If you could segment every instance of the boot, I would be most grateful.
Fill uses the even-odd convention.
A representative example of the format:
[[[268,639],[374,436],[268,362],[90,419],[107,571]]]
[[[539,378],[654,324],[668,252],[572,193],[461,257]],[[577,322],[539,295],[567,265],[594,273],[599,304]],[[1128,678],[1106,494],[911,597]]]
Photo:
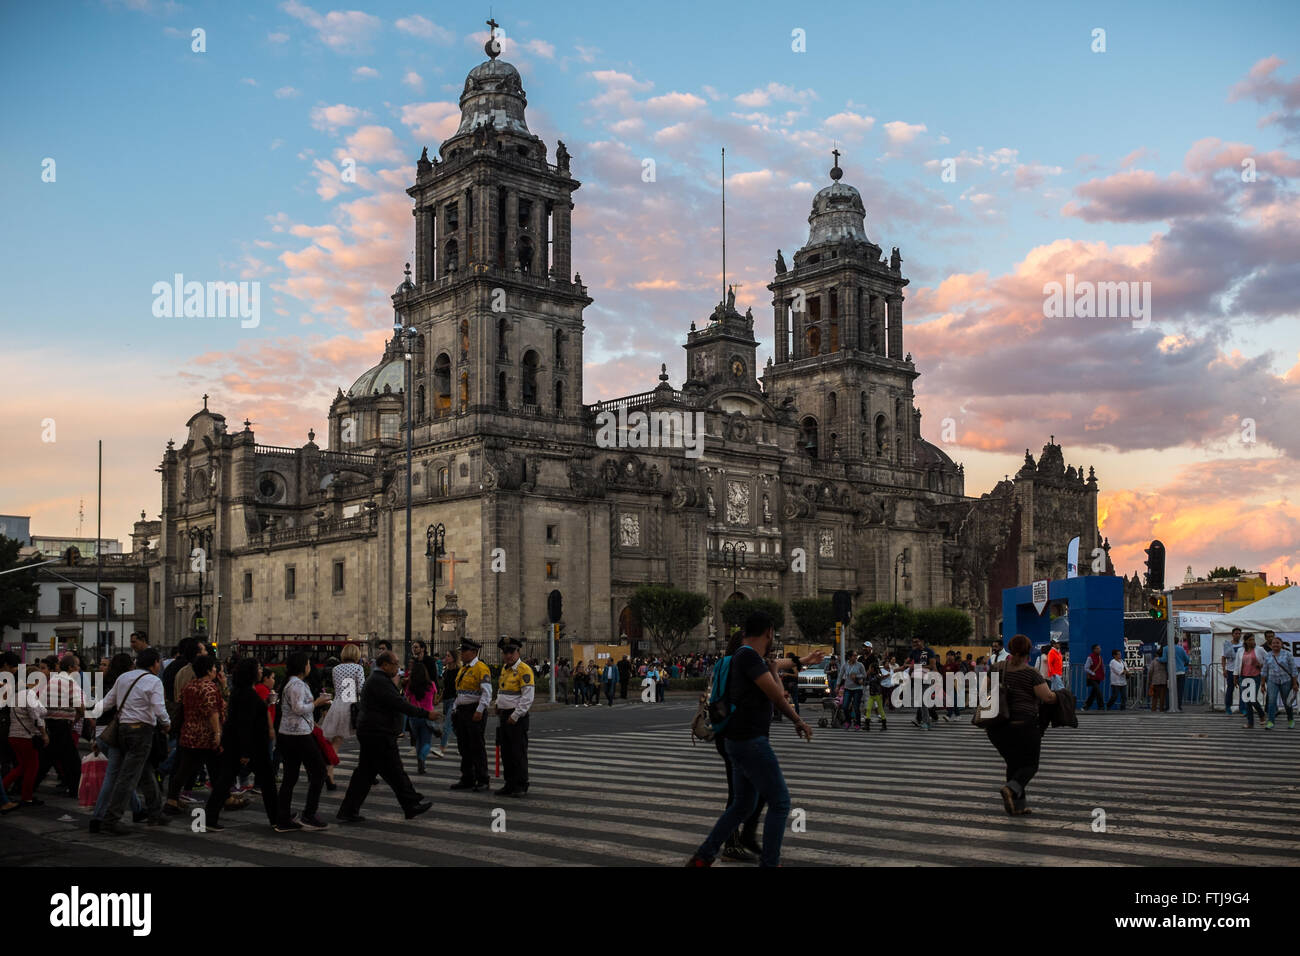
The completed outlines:
[[[424,757],[417,757],[417,773],[423,776],[426,772],[426,765]]]
[[[882,717],[881,720],[881,731],[883,732],[887,730],[887,720]]]

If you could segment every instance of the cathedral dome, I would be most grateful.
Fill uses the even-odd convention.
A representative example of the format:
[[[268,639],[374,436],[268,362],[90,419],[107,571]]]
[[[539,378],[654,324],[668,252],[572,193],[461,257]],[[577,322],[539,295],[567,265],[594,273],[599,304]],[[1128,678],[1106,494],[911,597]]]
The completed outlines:
[[[810,230],[807,246],[846,240],[867,241],[864,225],[865,208],[858,189],[837,181],[819,191],[814,198],[809,218]]]
[[[466,134],[481,126],[489,126],[497,130],[531,135],[525,121],[526,96],[523,90],[519,72],[513,65],[494,57],[473,68],[467,76],[464,90],[460,98],[462,118],[455,136]]]
[[[404,385],[404,358],[386,359],[386,360],[362,374],[347,392],[349,398],[369,397],[376,392],[382,393],[386,385],[390,387],[392,392],[400,392]]]

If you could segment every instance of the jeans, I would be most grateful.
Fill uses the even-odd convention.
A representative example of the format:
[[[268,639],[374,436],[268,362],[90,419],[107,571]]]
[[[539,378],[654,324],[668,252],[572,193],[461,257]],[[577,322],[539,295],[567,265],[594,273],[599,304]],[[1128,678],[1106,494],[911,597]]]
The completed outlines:
[[[116,778],[120,772],[124,756],[123,748],[117,747],[108,748],[105,776],[96,802],[92,812],[92,819],[102,821],[108,806]],[[138,793],[133,788],[130,795],[130,806],[133,813],[139,812],[142,808]]]
[[[731,836],[747,842],[757,843],[757,832],[762,812],[765,807],[765,800],[761,795],[753,812]],[[735,801],[734,770],[732,762],[727,753],[724,738],[718,737],[713,738],[718,753],[724,761],[724,770],[726,775],[728,791],[727,808]]]
[[[779,866],[780,851],[790,807],[789,793],[778,762],[767,737],[760,736],[745,740],[724,740],[724,747],[733,767],[734,799],[721,816],[704,842],[696,852],[699,857],[712,861],[724,843],[754,811],[761,796],[767,800],[767,808],[760,866]]]
[[[1280,706],[1285,708],[1288,720],[1293,719],[1293,711],[1289,702],[1290,684],[1271,680],[1267,686],[1268,701],[1267,706],[1267,719],[1269,723],[1273,723]]]
[[[1106,706],[1107,710],[1111,709],[1118,695],[1119,707],[1121,711],[1126,709],[1126,696],[1127,688],[1126,684],[1116,684],[1111,686],[1110,694]]]
[[[452,733],[452,722],[450,716],[454,700],[453,698],[449,698],[443,701],[442,708],[444,718],[440,744],[440,748],[445,750],[449,737]]]
[[[138,787],[144,792],[145,809],[150,817],[160,816],[163,796],[153,769],[149,764],[149,758],[153,743],[154,729],[152,725],[130,725],[119,724],[120,744],[119,748],[124,754],[102,822],[112,825],[120,820],[132,794]]]
[[[615,682],[611,681],[606,681],[604,685],[605,687],[605,693],[607,698],[608,706],[612,706],[613,704],[615,693]]]
[[[50,769],[55,767],[58,771],[62,783],[74,797],[78,793],[81,771],[78,738],[72,731],[73,721],[64,719],[47,719],[46,730],[49,736],[49,743],[40,753],[36,785],[39,786]]]
[[[1225,713],[1231,714],[1232,706],[1232,697],[1234,682],[1234,674],[1230,671],[1224,671],[1225,693],[1224,699],[1225,703]]]
[[[1064,683],[1063,676],[1058,674],[1053,676],[1050,678],[1049,687],[1053,692],[1064,688]]]
[[[1248,677],[1244,676],[1240,680],[1239,696],[1242,711],[1246,717],[1248,727],[1253,727],[1256,714],[1262,720],[1267,719],[1264,710],[1258,702],[1259,690],[1259,676]]]
[[[1104,709],[1104,706],[1100,689],[1101,682],[1097,680],[1089,678],[1087,681],[1088,691],[1088,695],[1083,708],[1085,710],[1089,709],[1095,699],[1098,709]]]
[[[1180,709],[1184,699],[1184,686],[1186,678],[1186,673],[1176,675],[1175,691],[1177,695],[1177,702]],[[1170,702],[1165,709],[1171,709],[1174,703]]]
[[[431,720],[411,718],[409,722],[413,730],[418,760],[422,762],[426,759],[432,746],[433,730],[433,724]]]
[[[860,724],[862,719],[862,710],[861,706],[863,691],[859,689],[846,689],[844,693],[844,699],[842,707],[844,723]]]

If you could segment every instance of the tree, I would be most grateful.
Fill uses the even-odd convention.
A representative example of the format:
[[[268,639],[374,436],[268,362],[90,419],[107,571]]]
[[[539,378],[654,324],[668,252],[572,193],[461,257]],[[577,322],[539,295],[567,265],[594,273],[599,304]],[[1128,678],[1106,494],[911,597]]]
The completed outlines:
[[[6,628],[20,629],[21,623],[32,618],[35,612],[39,590],[33,572],[17,572],[0,576],[0,631]],[[37,558],[19,562],[18,557],[22,545],[20,541],[0,535],[0,571],[5,571],[22,565],[36,563]]]
[[[853,621],[854,634],[864,641],[869,641],[874,644],[883,642],[888,647],[906,647],[913,635],[916,627],[916,612],[905,606],[887,602],[879,602],[864,606],[855,615]]]
[[[1239,568],[1235,564],[1227,569],[1221,566],[1217,567],[1208,574],[1209,579],[1228,578],[1235,578],[1247,572]]]
[[[926,646],[950,646],[966,644],[973,631],[973,622],[970,616],[957,608],[947,607],[939,607],[916,611],[914,636],[919,637]]]
[[[762,612],[767,614],[773,619],[774,627],[779,630],[784,626],[784,606],[778,601],[766,598],[747,599],[743,598],[734,598],[727,601],[722,608],[722,615],[725,623],[733,627],[742,626],[749,615],[755,612]]]
[[[684,645],[690,631],[704,621],[709,603],[706,595],[666,586],[646,585],[637,588],[627,603],[662,656],[674,656]]]
[[[828,640],[833,631],[835,620],[833,605],[830,598],[807,598],[792,601],[790,606],[795,622],[807,643],[815,644]]]

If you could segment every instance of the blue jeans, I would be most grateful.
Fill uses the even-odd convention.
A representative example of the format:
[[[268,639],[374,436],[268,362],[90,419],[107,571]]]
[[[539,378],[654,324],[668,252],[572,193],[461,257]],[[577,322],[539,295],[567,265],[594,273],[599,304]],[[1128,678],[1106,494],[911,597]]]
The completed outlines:
[[[842,707],[844,723],[860,724],[862,717],[861,705],[863,690],[859,689],[845,689],[844,694],[844,699]]]
[[[108,747],[107,754],[108,761],[102,786],[91,816],[95,820],[102,821],[109,804],[113,788],[123,760],[124,752],[120,747]],[[138,793],[133,788],[130,798],[130,807],[133,813],[138,813],[142,808]]]
[[[1119,700],[1119,710],[1126,710],[1126,697],[1127,687],[1124,683],[1118,685],[1112,685],[1106,708],[1108,710],[1112,708],[1117,696]]]
[[[1270,724],[1274,721],[1280,706],[1285,708],[1288,720],[1293,719],[1293,712],[1288,700],[1291,688],[1289,683],[1283,684],[1276,681],[1270,681],[1267,686],[1267,719]]]
[[[1230,671],[1224,671],[1225,691],[1225,713],[1231,714],[1232,704],[1232,696],[1234,684],[1234,674]]]
[[[121,763],[102,820],[110,824],[119,822],[130,798],[138,786],[144,791],[146,804],[145,809],[152,818],[161,815],[162,794],[152,768],[148,762],[153,740],[154,728],[148,725],[137,727],[119,725],[121,744],[116,749],[122,752]]]
[[[410,718],[409,723],[413,730],[418,759],[423,762],[427,757],[432,745],[433,731],[433,722],[427,719],[420,719]]]
[[[444,718],[440,744],[440,749],[445,749],[449,738],[452,733],[451,709],[454,702],[454,698],[444,700],[442,706]]]
[[[1265,719],[1265,712],[1258,702],[1259,684],[1259,676],[1251,677],[1242,676],[1240,680],[1239,698],[1241,711],[1246,717],[1248,727],[1253,727],[1255,716],[1258,715],[1261,720]]]
[[[698,856],[712,862],[726,840],[752,815],[761,796],[767,801],[767,808],[760,866],[775,866],[779,864],[781,845],[790,808],[790,797],[778,762],[767,737],[761,736],[746,740],[724,740],[725,751],[732,764],[734,800],[727,808],[697,852]]]

